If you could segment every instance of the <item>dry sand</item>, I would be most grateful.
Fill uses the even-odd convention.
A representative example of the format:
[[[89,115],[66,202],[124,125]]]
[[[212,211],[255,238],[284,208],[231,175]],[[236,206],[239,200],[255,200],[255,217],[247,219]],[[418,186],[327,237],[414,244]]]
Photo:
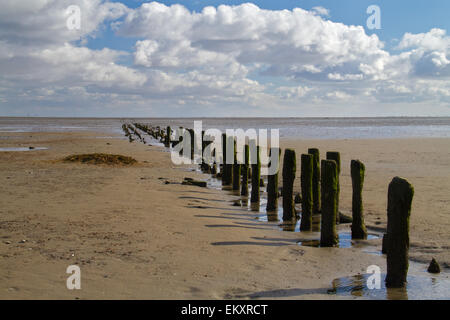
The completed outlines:
[[[207,176],[184,168],[174,168],[170,161],[170,154],[159,147],[149,147],[137,142],[130,144],[127,140],[104,138],[105,133],[76,132],[72,133],[21,133],[1,134],[11,138],[0,140],[0,147],[26,146],[45,147],[50,149],[25,152],[0,152],[0,299],[204,299],[241,298],[335,299],[350,297],[328,294],[332,279],[364,273],[369,265],[377,264],[385,271],[385,258],[381,255],[365,253],[361,248],[323,248],[303,247],[296,244],[303,234],[281,231],[276,224],[259,221],[256,214],[231,205],[236,197],[228,192],[178,184],[187,176],[205,180]],[[399,175],[408,179],[415,187],[411,226],[411,259],[427,262],[434,256],[445,270],[439,279],[448,279],[449,254],[450,206],[450,139],[405,139],[401,140],[283,141],[282,146],[296,147],[297,157],[309,147],[319,147],[323,156],[326,150],[341,150],[343,166],[341,181],[341,207],[344,212],[351,209],[351,185],[348,168],[350,159],[359,158],[367,165],[364,199],[367,225],[377,228],[385,228],[387,187],[392,177]],[[121,154],[134,157],[140,163],[127,167],[64,163],[58,160],[72,154],[91,152]],[[66,268],[74,263],[81,267],[81,290],[67,290],[66,285]],[[368,241],[376,252],[381,249],[381,239]],[[410,271],[421,274],[426,266],[418,264]],[[298,173],[296,188],[300,184]]]

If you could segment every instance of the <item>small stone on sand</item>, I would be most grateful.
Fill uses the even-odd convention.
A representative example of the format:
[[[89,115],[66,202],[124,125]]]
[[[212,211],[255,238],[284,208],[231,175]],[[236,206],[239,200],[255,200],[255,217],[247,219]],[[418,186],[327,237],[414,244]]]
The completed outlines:
[[[429,266],[427,271],[430,273],[440,273],[440,267],[436,260],[433,257],[432,259]]]

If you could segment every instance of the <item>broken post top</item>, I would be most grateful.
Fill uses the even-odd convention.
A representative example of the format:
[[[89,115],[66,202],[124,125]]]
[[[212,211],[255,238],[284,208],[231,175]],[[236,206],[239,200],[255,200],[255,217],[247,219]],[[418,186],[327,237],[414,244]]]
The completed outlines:
[[[303,160],[307,161],[311,161],[313,159],[313,155],[311,154],[302,154],[301,157],[302,162]]]
[[[354,177],[360,177],[360,178],[363,183],[364,179],[365,165],[359,160],[351,160],[350,169],[351,167],[351,176]]]
[[[310,154],[314,155],[314,159],[316,159],[316,161],[320,158],[320,154],[319,149],[315,148],[309,148],[308,150],[308,154]]]
[[[412,185],[405,179],[398,177],[394,177],[389,185],[388,192],[388,213],[391,205],[393,210],[397,207],[401,207],[404,213],[409,217],[411,208],[411,204],[414,193],[414,189]]]
[[[321,161],[322,180],[326,180],[327,183],[322,183],[322,187],[324,188],[325,187],[330,189],[337,190],[337,165],[336,161],[332,160],[325,160],[325,159]]]
[[[341,169],[340,153],[335,151],[330,151],[326,153],[326,159],[330,160],[334,160],[336,162],[337,168],[337,172],[340,173]]]
[[[292,178],[290,177],[295,178],[296,170],[296,155],[294,150],[290,149],[286,149],[284,154],[283,165],[283,177]]]

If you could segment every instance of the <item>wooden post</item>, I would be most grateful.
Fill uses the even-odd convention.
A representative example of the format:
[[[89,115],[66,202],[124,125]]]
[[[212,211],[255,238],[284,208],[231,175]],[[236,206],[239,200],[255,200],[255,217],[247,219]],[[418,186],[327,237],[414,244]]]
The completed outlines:
[[[276,173],[272,175],[268,175],[267,192],[267,204],[266,211],[274,211],[278,209],[278,169],[277,167]],[[278,157],[280,158],[281,149],[279,148],[271,148],[270,151],[270,156],[272,156],[272,153],[278,153]],[[279,160],[278,158],[278,162],[279,164]]]
[[[352,232],[352,239],[367,239],[367,232],[364,221],[363,208],[362,195],[362,191],[364,182],[365,168],[364,164],[358,160],[352,160],[351,163],[352,194],[352,224],[351,228]]]
[[[165,139],[165,145],[166,147],[170,147],[171,141],[171,137],[170,139],[172,131],[170,126],[167,126],[167,131]]]
[[[321,212],[321,196],[320,181],[321,177],[320,168],[320,154],[318,149],[314,148],[310,148],[309,150],[308,148],[308,153],[313,155],[314,156],[313,165],[313,213],[317,213],[316,214]]]
[[[336,205],[336,223],[339,224],[340,218],[339,208],[340,188],[340,183],[339,179],[341,168],[340,153],[338,152],[332,151],[326,153],[326,159],[335,161],[337,166],[337,186]]]
[[[290,149],[286,149],[284,154],[282,178],[283,178],[283,221],[288,221],[293,220],[296,215],[294,202],[293,195],[293,186],[295,178],[296,170],[296,155],[294,150]]]
[[[302,205],[302,211],[300,229],[302,231],[310,231],[312,228],[313,199],[313,192],[312,194],[313,186],[313,168],[314,156],[310,154],[301,154],[301,187],[302,197],[301,201]]]
[[[322,160],[321,165],[321,170],[322,174],[321,179],[321,194],[322,204],[321,227],[321,233],[320,246],[325,247],[330,247],[335,245],[338,243],[338,239],[336,229],[336,207],[337,185],[337,163],[333,160]]]
[[[412,186],[407,180],[395,176],[389,185],[388,192],[388,204],[387,213],[388,217],[387,232],[387,275],[385,280],[387,288],[397,288],[405,286],[407,279],[407,274],[409,266],[408,258],[409,242],[409,221],[414,190]]]
[[[260,199],[260,171],[261,167],[260,158],[260,149],[258,145],[256,148],[257,153],[256,158],[257,156],[257,163],[251,165],[252,171],[252,176],[251,180],[252,182],[251,199],[251,203],[259,203]]]
[[[228,167],[226,165],[226,149],[227,139],[226,134],[222,134],[222,151],[223,153],[221,170],[222,182],[222,186],[229,185],[229,181],[227,181],[228,177],[227,171]]]
[[[227,169],[223,172],[227,175],[226,176],[227,185],[233,185],[233,169],[234,157],[235,141],[233,136],[229,136],[231,137],[227,137],[227,141],[226,143],[227,149],[231,149],[226,153],[232,152],[231,155],[226,155],[226,157],[231,156],[232,156],[233,160],[232,163],[225,163],[225,168]]]
[[[238,191],[240,190],[241,172],[241,164],[238,163],[237,158],[236,141],[234,141],[234,164],[232,165],[233,175],[232,182],[233,180],[233,190],[237,190]]]
[[[246,196],[248,196],[248,182],[249,162],[249,145],[246,144],[245,146],[244,153],[244,163],[242,166],[242,180],[241,191],[241,195]]]

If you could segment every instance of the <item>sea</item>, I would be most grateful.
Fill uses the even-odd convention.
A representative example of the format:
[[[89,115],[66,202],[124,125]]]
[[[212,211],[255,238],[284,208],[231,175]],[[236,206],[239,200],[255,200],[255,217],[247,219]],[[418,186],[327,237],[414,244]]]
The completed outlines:
[[[231,118],[107,118],[47,118],[25,117],[21,118],[5,117],[0,117],[0,137],[2,132],[56,132],[79,131],[90,131],[108,133],[122,133],[121,127],[123,123],[137,122],[162,127],[169,126],[174,127],[181,126],[187,128],[194,128],[194,121],[202,121],[203,130],[210,128],[216,128],[223,132],[227,129],[278,129],[281,138],[326,139],[375,139],[398,138],[450,138],[450,117],[387,117],[365,118]]]

